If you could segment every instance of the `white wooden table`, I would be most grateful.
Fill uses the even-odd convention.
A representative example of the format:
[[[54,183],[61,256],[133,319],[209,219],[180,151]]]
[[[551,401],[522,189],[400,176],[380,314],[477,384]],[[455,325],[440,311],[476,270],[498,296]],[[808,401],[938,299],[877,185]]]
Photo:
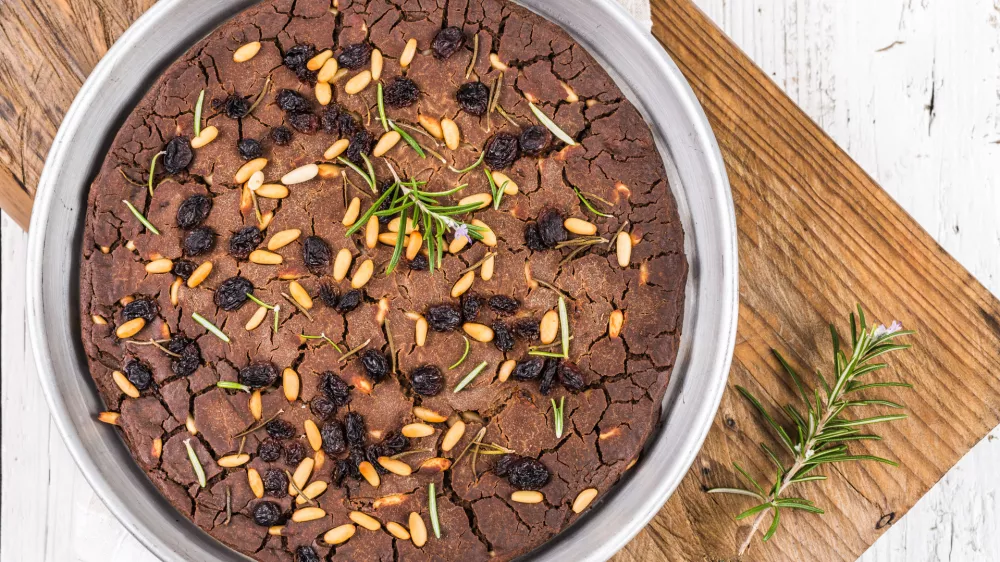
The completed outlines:
[[[955,257],[995,294],[1000,288],[1000,93],[1000,0],[695,0],[702,8]],[[2,504],[0,508],[0,561],[145,562],[155,560],[110,514],[80,474],[50,419],[25,336],[24,295],[25,235],[5,214],[0,220],[0,347],[2,435]],[[867,562],[906,560],[1000,560],[1000,514],[998,508],[1000,445],[985,438],[862,558]],[[644,0],[619,0],[637,10]]]

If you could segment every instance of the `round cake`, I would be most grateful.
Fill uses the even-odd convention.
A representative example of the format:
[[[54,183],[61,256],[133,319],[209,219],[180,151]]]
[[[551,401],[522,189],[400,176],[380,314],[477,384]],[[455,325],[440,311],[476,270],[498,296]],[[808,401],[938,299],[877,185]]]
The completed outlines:
[[[687,271],[681,223],[650,129],[602,67],[560,28],[511,2],[496,0],[433,2],[267,0],[233,17],[164,71],[119,130],[90,189],[80,271],[82,338],[91,374],[107,408],[96,418],[117,427],[140,468],[174,507],[219,541],[257,560],[511,560],[549,540],[601,500],[637,460],[656,424],[680,337]]]

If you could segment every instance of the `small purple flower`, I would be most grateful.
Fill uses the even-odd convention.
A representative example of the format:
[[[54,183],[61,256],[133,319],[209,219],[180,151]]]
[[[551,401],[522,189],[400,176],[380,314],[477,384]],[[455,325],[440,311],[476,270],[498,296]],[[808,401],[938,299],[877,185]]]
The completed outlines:
[[[457,239],[463,237],[471,244],[473,241],[471,237],[468,232],[468,226],[464,223],[457,226],[454,230],[454,238]]]
[[[890,326],[880,325],[875,329],[872,335],[874,339],[880,339],[891,335],[902,330],[903,328],[902,324],[898,321],[893,321]]]

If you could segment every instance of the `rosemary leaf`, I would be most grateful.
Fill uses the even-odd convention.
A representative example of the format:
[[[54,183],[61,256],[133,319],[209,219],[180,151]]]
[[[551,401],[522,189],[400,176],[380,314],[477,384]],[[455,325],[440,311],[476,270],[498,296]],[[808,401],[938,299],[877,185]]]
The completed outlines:
[[[241,392],[250,393],[251,389],[247,386],[237,382],[229,381],[219,381],[216,385],[217,387],[225,389],[243,391]]]
[[[488,364],[489,362],[483,361],[476,367],[454,388],[453,393],[457,393],[463,389],[471,383],[474,379],[478,377]]]
[[[203,88],[201,91],[195,107],[194,118],[194,136],[199,138],[201,130],[202,113],[205,96],[205,91]]]
[[[449,367],[449,370],[453,370],[463,363],[467,357],[470,351],[470,341],[467,337],[463,335],[463,338],[465,342],[465,348],[463,353],[461,357],[454,364]]]
[[[562,346],[563,357],[568,359],[569,355],[570,338],[569,333],[568,316],[565,299],[564,297],[560,296],[558,303],[560,325]]]
[[[211,333],[223,341],[227,343],[231,341],[229,337],[213,324],[198,313],[195,312],[191,314],[193,319]]]
[[[532,111],[538,120],[558,138],[566,144],[574,147],[577,143],[565,132],[559,127],[533,103],[529,102],[529,106]]]
[[[391,121],[389,121],[389,126],[398,133],[405,142],[422,158],[426,158],[426,153],[418,142],[408,133]]]
[[[157,153],[152,157],[151,161],[149,174],[148,179],[148,190],[151,198],[154,194],[154,185],[153,185],[155,174],[155,168],[157,160],[161,156],[166,154],[162,151]]]
[[[189,460],[197,477],[200,487],[203,488],[207,486],[207,479],[202,465],[193,447],[190,442],[190,438],[184,440],[184,442]]]
[[[383,86],[380,81],[377,85],[377,101],[378,109],[380,120],[385,132],[389,132],[389,126],[385,111],[384,102],[383,90]]]
[[[435,485],[433,482],[429,484],[428,495],[428,506],[432,528],[436,538],[440,539],[441,534],[440,531],[440,525],[438,517]]]
[[[160,233],[142,214],[132,203],[127,200],[122,200],[122,201],[137,219],[151,232],[155,235],[160,235]]]

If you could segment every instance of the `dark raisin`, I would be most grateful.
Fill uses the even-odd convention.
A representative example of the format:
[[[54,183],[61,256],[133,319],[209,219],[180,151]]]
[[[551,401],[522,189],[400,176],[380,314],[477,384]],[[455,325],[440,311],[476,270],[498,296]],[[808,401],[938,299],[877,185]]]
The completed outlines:
[[[505,454],[499,458],[493,467],[493,472],[500,477],[506,477],[509,472],[510,468],[520,462],[522,458],[518,455],[514,454]]]
[[[265,429],[270,437],[281,440],[287,440],[296,436],[296,429],[290,422],[280,419],[275,419],[265,423]]]
[[[269,469],[265,471],[262,479],[265,491],[269,495],[279,497],[285,497],[288,493],[289,481],[287,476],[282,470],[276,469]]]
[[[314,548],[310,546],[300,546],[296,548],[294,562],[321,562],[321,559]]]
[[[448,59],[464,45],[466,40],[465,34],[460,28],[452,26],[444,28],[437,33],[432,43],[432,48],[434,56],[440,60]]]
[[[513,380],[522,381],[528,381],[537,379],[541,374],[544,364],[544,360],[540,358],[534,357],[517,363],[512,373]]]
[[[315,396],[310,402],[309,406],[312,414],[322,421],[329,419],[336,414],[338,408],[336,404],[328,398],[324,396]]]
[[[229,251],[230,255],[239,260],[245,260],[262,243],[264,238],[260,229],[255,226],[246,226],[234,233],[231,237],[229,243]]]
[[[354,412],[349,412],[345,417],[345,426],[347,441],[354,448],[362,448],[366,445],[367,439],[367,431],[364,419],[361,414]]]
[[[490,94],[490,89],[484,83],[476,81],[464,84],[460,86],[456,93],[456,99],[461,109],[470,114],[476,116],[482,116],[487,112]]]
[[[366,374],[374,383],[382,382],[389,373],[389,363],[384,353],[374,349],[368,349],[362,355],[360,359]]]
[[[517,299],[504,295],[494,295],[489,298],[488,303],[491,309],[502,315],[510,315],[516,313],[522,304]]]
[[[328,454],[335,455],[342,453],[347,450],[346,442],[343,428],[340,423],[335,420],[325,423],[320,430],[322,441],[322,450]]]
[[[316,55],[316,50],[312,45],[302,44],[298,44],[289,49],[283,56],[283,61],[284,66],[297,73],[302,69],[306,69],[308,61]]]
[[[279,146],[283,146],[287,145],[292,141],[293,133],[288,127],[283,126],[279,126],[272,129],[270,133],[270,137],[275,144]]]
[[[396,77],[387,84],[384,89],[383,94],[384,103],[392,108],[402,108],[411,106],[417,102],[420,93],[419,88],[413,80],[403,77]]]
[[[410,380],[415,393],[425,396],[434,396],[438,394],[442,391],[444,384],[444,376],[438,367],[431,365],[424,365],[417,368],[410,373]]]
[[[359,468],[360,463],[365,460],[365,452],[363,447],[351,447],[349,455],[350,467],[349,475],[355,480],[361,481],[362,477]]]
[[[491,170],[501,170],[509,167],[520,157],[518,142],[518,138],[512,134],[500,132],[493,136],[487,143],[484,150],[484,162]]]
[[[568,232],[564,226],[564,217],[558,210],[551,208],[545,208],[540,213],[537,220],[539,234],[544,245],[548,248],[553,248],[559,243],[568,240]]]
[[[565,360],[559,363],[557,374],[558,378],[561,385],[567,389],[575,393],[580,391],[585,387],[585,382],[582,373],[575,363]]]
[[[352,70],[358,70],[369,65],[371,60],[372,48],[370,44],[366,43],[357,43],[346,47],[338,54],[337,59],[339,66]]]
[[[475,321],[478,315],[482,305],[482,298],[474,293],[466,293],[461,298],[460,302],[463,321],[467,323]]]
[[[134,300],[124,306],[120,313],[123,321],[128,321],[137,318],[142,318],[148,323],[158,316],[159,308],[155,300],[144,297]]]
[[[516,462],[511,463],[507,468],[506,475],[509,483],[515,488],[522,490],[538,490],[545,486],[549,481],[551,477],[551,473],[544,464],[535,459],[522,457]]]
[[[525,244],[531,251],[540,251],[548,249],[542,240],[537,223],[532,222],[527,224],[525,228]]]
[[[173,262],[172,273],[186,282],[197,268],[197,264],[189,260],[180,259]]]
[[[343,111],[337,118],[339,134],[341,138],[348,138],[353,136],[359,131],[361,127],[360,123],[356,117],[347,111]]]
[[[340,407],[346,406],[351,402],[350,387],[341,377],[330,371],[326,371],[322,376],[319,385],[320,390],[335,406]]]
[[[512,333],[518,338],[527,341],[533,341],[540,338],[540,331],[539,322],[532,318],[526,318],[515,321],[511,328]]]
[[[189,376],[195,372],[202,363],[202,358],[200,347],[197,342],[184,336],[179,334],[175,334],[167,345],[167,348],[170,352],[180,356],[172,358],[171,363],[171,369],[174,374],[180,376]]]
[[[422,254],[418,254],[413,260],[410,260],[408,265],[410,270],[415,271],[427,271],[429,268],[429,260],[426,256]]]
[[[386,456],[384,447],[380,444],[370,444],[365,451],[365,459],[375,468],[376,472],[382,475],[388,474],[388,472],[378,461],[379,457]]]
[[[269,501],[260,501],[253,509],[253,519],[256,524],[260,526],[267,527],[275,526],[281,522],[283,517],[282,510],[276,503]]]
[[[370,156],[376,139],[366,130],[361,130],[354,134],[345,153],[345,157],[352,162],[356,164],[363,164],[362,154],[366,156]]]
[[[522,153],[531,156],[536,156],[542,153],[547,147],[551,141],[551,134],[549,130],[542,126],[535,125],[523,129],[519,138],[519,144]]]
[[[556,381],[558,369],[558,363],[555,359],[546,361],[542,372],[540,384],[540,393],[545,396],[549,395]]]
[[[149,388],[153,380],[153,374],[150,367],[138,360],[134,359],[124,366],[124,373],[126,377],[138,390],[143,391]]]
[[[183,242],[185,255],[194,256],[202,255],[211,251],[215,244],[216,233],[211,227],[205,226],[200,226],[189,231]]]
[[[167,143],[163,157],[163,165],[168,174],[177,174],[183,170],[187,169],[193,159],[194,153],[188,138],[183,136],[177,136]]]
[[[444,304],[435,306],[429,308],[426,315],[429,327],[434,331],[439,332],[445,332],[452,331],[458,328],[462,322],[462,315],[458,308],[452,305]]]
[[[515,344],[514,337],[506,324],[498,320],[498,321],[493,322],[492,327],[494,334],[493,342],[496,348],[502,352],[506,353],[512,350]]]
[[[298,466],[309,453],[309,449],[300,441],[294,441],[285,446],[285,463],[292,466]]]
[[[246,98],[238,95],[232,95],[225,100],[225,114],[232,119],[241,119],[249,113],[251,104]]]
[[[176,215],[176,221],[178,226],[183,229],[188,230],[198,226],[207,219],[212,209],[213,203],[212,199],[200,194],[196,194],[189,197],[182,202],[178,208]]]
[[[400,433],[393,431],[388,434],[383,440],[382,444],[389,456],[396,455],[410,448],[409,439]]]
[[[329,244],[324,240],[317,236],[309,236],[303,240],[303,259],[305,264],[309,271],[315,275],[322,275],[326,273],[330,264],[332,253]]]
[[[335,464],[331,477],[334,484],[338,486],[342,484],[345,477],[352,472],[352,464],[350,460],[346,459],[337,460],[336,466]]]
[[[259,361],[250,364],[239,371],[238,378],[240,383],[251,388],[259,388],[268,387],[274,384],[278,377],[278,369],[274,364],[269,362]]]
[[[237,148],[240,155],[244,160],[250,160],[260,158],[263,154],[263,148],[261,144],[258,140],[250,138],[246,138],[240,140],[237,144]]]
[[[276,103],[282,111],[297,113],[310,112],[312,108],[311,103],[301,94],[296,91],[288,89],[281,89],[276,96]]]
[[[314,113],[289,113],[287,116],[288,123],[297,131],[304,134],[313,134],[318,130],[319,124],[319,119]]]
[[[225,311],[231,312],[240,308],[243,304],[249,300],[247,294],[253,294],[254,290],[253,283],[241,276],[235,276],[222,282],[216,290],[214,297],[214,303]]]
[[[338,289],[330,281],[322,281],[319,286],[318,295],[319,300],[327,307],[335,309],[337,306],[340,296]]]
[[[342,109],[338,104],[330,104],[325,108],[320,116],[320,122],[323,132],[330,135],[335,135],[339,134],[339,126],[338,119],[341,113]]]
[[[343,295],[337,305],[336,309],[338,312],[345,313],[353,311],[361,304],[363,295],[361,291],[356,289],[352,289]]]
[[[269,438],[263,441],[258,447],[257,452],[257,456],[264,461],[270,463],[278,461],[284,453],[284,447],[279,441]]]

